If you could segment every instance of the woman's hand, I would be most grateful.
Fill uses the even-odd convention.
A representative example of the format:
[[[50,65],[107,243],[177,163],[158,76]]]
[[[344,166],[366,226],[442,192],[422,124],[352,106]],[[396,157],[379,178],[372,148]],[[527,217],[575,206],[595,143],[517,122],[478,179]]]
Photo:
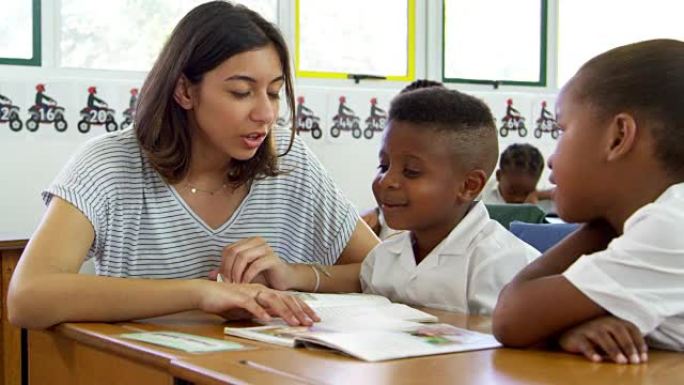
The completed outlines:
[[[647,352],[648,348],[640,332],[635,325],[630,322],[611,316],[604,316],[584,323],[565,331],[559,339],[560,346],[566,351],[573,353],[580,353],[593,362],[602,362],[601,353],[605,353],[613,362],[621,364],[630,363],[634,364],[645,363],[648,359]]]
[[[200,298],[199,308],[204,311],[224,316],[229,319],[235,319],[237,315],[244,319],[249,313],[261,321],[271,321],[271,316],[280,317],[290,325],[308,325],[321,320],[316,314],[305,302],[291,295],[271,289],[259,284],[236,284],[217,282],[206,282]]]
[[[259,237],[252,237],[243,239],[224,248],[222,254],[222,261],[219,271],[223,276],[224,280],[231,283],[250,283],[258,281],[262,279],[265,284],[277,290],[285,290],[289,289],[294,285],[291,281],[294,276],[294,270],[292,266],[281,259],[271,248],[263,238]]]

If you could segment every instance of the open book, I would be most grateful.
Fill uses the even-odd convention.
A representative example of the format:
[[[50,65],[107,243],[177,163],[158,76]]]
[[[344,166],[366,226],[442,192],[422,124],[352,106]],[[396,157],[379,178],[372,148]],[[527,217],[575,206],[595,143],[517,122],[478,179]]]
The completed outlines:
[[[290,327],[280,319],[261,326],[236,328],[227,326],[224,330],[225,334],[286,346],[308,346],[323,347],[339,351],[366,361],[378,361],[408,357],[493,348],[501,345],[490,335],[467,330],[444,324],[426,324],[414,322],[418,320],[433,322],[437,320],[435,316],[400,304],[393,304],[383,297],[366,295],[308,294],[303,298],[321,316],[322,320],[310,327],[302,326]],[[377,305],[368,305],[370,301]],[[391,309],[398,309],[395,313]]]
[[[290,294],[295,295],[305,302],[321,317],[322,321],[332,321],[353,318],[389,318],[398,320],[418,322],[438,322],[438,317],[408,306],[404,304],[393,303],[387,298],[379,295],[367,294],[324,294],[312,293],[290,292]]]

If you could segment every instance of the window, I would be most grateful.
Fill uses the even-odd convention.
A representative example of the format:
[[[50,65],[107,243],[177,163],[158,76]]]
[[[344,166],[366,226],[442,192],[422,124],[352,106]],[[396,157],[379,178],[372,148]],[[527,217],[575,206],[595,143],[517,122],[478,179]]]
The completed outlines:
[[[312,77],[345,78],[350,74],[358,74],[379,76],[394,80],[410,80],[414,79],[415,15],[415,0],[348,0],[342,1],[296,0],[296,68],[297,76]]]
[[[495,81],[505,84],[536,85],[546,86],[546,0],[495,0],[483,1],[461,0],[444,0],[443,19],[443,81],[482,83],[491,83]]]
[[[40,25],[40,0],[29,1],[25,0],[23,1],[11,1],[3,2],[0,13],[0,47],[0,64],[32,65],[39,66],[41,62],[40,48],[41,44]]]
[[[609,49],[626,44],[656,38],[670,38],[684,40],[684,28],[680,19],[684,11],[684,3],[670,0],[604,0],[600,1],[578,0],[559,0],[558,85],[562,86],[579,68],[584,62]]]
[[[177,23],[188,11],[207,0],[139,0],[117,1],[61,0],[61,37],[60,46],[62,67],[120,70],[148,71],[152,66],[164,43]],[[277,20],[277,0],[244,0],[239,2],[258,12],[268,20],[273,22]]]

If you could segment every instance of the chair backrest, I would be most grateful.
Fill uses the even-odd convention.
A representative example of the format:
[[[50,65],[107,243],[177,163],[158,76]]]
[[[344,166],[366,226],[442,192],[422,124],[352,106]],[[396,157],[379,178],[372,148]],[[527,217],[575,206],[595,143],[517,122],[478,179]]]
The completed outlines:
[[[507,229],[512,221],[518,221],[530,223],[545,223],[545,219],[546,213],[539,207],[533,204],[485,204],[489,214],[490,218],[497,221]]]
[[[571,223],[552,223],[536,224],[514,221],[510,223],[510,231],[520,239],[537,249],[542,253],[553,246],[572,232],[578,228],[579,224]]]

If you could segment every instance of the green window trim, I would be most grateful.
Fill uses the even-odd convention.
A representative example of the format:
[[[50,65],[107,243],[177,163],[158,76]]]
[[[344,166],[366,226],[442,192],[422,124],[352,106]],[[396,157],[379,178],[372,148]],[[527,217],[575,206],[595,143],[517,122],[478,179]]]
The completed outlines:
[[[32,29],[33,39],[32,56],[30,59],[10,58],[0,58],[0,64],[11,65],[41,66],[42,61],[41,58],[41,0],[32,0]]]
[[[415,61],[416,54],[415,49],[416,45],[415,38],[416,21],[415,8],[415,0],[407,0],[407,14],[408,20],[407,33],[407,73],[404,75],[380,75],[386,77],[382,80],[399,81],[413,81],[415,77],[416,66]],[[295,76],[303,78],[343,79],[350,79],[353,74],[338,72],[313,71],[303,70],[300,69],[300,0],[296,0],[295,5],[296,9],[295,22]]]
[[[498,87],[498,85],[527,86],[546,87],[547,83],[547,43],[548,31],[547,27],[548,9],[548,0],[540,0],[541,4],[540,43],[539,72],[539,77],[537,81],[524,81],[492,79],[447,78],[445,75],[446,33],[446,0],[443,0],[442,5],[442,81],[446,83],[486,84]]]

